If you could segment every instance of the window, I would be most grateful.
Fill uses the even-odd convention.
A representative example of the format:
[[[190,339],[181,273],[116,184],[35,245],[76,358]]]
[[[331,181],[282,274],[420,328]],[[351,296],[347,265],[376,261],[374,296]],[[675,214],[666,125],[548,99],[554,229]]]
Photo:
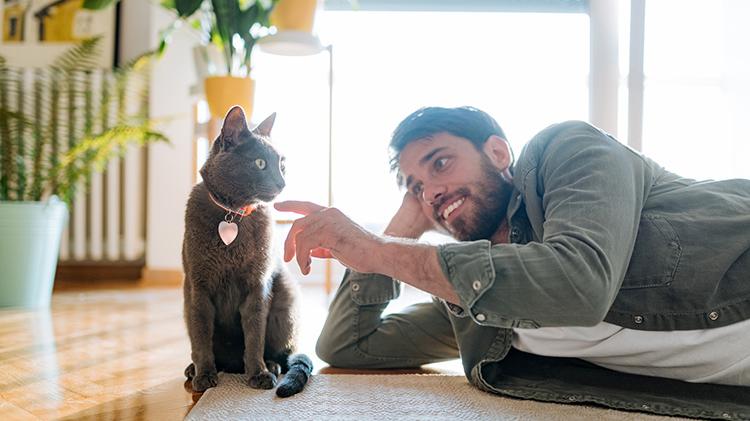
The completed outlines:
[[[452,106],[473,105],[492,114],[504,129],[516,153],[537,132],[552,123],[570,119],[588,119],[589,28],[587,15],[582,13],[433,12],[414,11],[325,11],[318,19],[319,37],[334,46],[333,157],[333,202],[357,221],[376,231],[380,230],[400,204],[401,194],[389,169],[387,145],[392,131],[401,120],[419,107],[429,105]],[[327,56],[322,54],[312,57],[263,57],[256,60],[258,121],[272,109],[280,112],[275,137],[287,153],[290,176],[284,198],[307,198],[324,204],[327,199]]]
[[[746,163],[750,154],[750,125],[746,117],[750,114],[750,50],[747,46],[750,30],[746,23],[750,12],[750,3],[736,0],[662,0],[657,2],[646,2],[645,17],[644,69],[643,152],[670,170],[684,176],[700,179],[750,178],[750,167]]]

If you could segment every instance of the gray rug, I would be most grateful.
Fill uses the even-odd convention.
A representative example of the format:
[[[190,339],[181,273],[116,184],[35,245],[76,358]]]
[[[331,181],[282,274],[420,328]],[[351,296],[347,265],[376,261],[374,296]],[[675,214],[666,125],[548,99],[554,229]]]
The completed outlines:
[[[669,418],[576,405],[562,405],[504,398],[483,392],[469,385],[465,377],[442,375],[313,375],[302,393],[286,399],[277,398],[273,390],[254,390],[244,383],[241,376],[220,374],[219,385],[206,391],[185,419],[194,421],[233,420],[379,420],[561,420],[677,420]]]

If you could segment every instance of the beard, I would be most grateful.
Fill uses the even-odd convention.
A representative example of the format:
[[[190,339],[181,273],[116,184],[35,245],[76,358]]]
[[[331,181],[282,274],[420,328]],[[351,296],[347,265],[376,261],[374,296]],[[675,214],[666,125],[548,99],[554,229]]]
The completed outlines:
[[[495,167],[486,156],[482,156],[481,166],[482,176],[473,193],[466,187],[457,190],[457,194],[466,197],[466,202],[473,204],[472,209],[456,217],[450,225],[441,220],[441,225],[447,229],[456,240],[463,241],[471,241],[489,239],[497,232],[506,217],[507,209],[513,190],[513,184],[503,176],[502,172]]]

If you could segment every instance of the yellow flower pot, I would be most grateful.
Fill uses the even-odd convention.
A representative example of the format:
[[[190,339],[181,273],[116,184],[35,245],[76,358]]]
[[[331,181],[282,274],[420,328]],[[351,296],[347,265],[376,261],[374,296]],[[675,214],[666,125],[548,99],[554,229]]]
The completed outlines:
[[[312,33],[317,5],[317,0],[280,0],[275,6],[270,16],[271,24],[275,26],[280,31],[302,31]]]
[[[248,119],[251,117],[253,108],[254,94],[254,80],[248,77],[218,76],[205,77],[204,84],[205,95],[211,115],[216,118],[223,118],[231,107],[235,105],[239,105],[243,108]]]

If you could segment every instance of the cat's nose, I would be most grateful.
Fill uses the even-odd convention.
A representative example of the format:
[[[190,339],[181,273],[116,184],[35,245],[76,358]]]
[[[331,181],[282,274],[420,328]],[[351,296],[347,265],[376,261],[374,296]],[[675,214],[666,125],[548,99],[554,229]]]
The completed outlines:
[[[276,187],[278,190],[279,191],[283,190],[285,186],[285,181],[283,180],[279,180],[281,181],[276,182]]]

